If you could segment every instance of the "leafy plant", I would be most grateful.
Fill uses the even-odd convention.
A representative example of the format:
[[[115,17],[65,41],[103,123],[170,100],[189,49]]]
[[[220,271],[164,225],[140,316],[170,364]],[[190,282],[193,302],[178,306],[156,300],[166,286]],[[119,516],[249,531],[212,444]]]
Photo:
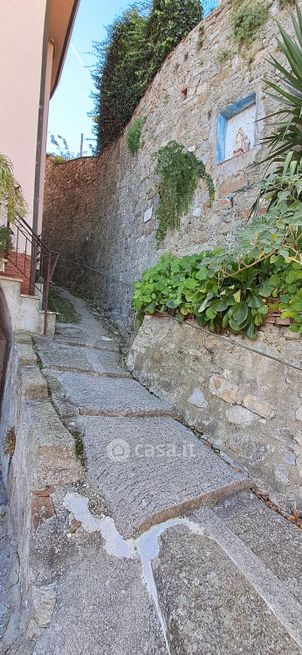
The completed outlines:
[[[158,243],[162,241],[169,229],[174,229],[180,226],[180,217],[189,210],[191,204],[200,178],[206,182],[208,188],[210,199],[212,203],[215,193],[214,185],[211,177],[207,172],[203,163],[197,159],[194,153],[186,151],[183,146],[174,141],[170,141],[167,145],[160,149],[157,154],[157,158],[156,173],[160,176],[159,191],[159,204],[156,213],[156,217],[159,222],[157,230],[157,239]]]
[[[218,53],[217,58],[220,63],[224,63],[226,61],[230,58],[231,54],[230,50],[226,48],[221,48]]]
[[[132,116],[135,109],[168,53],[180,42],[201,19],[202,13],[200,0],[153,0],[152,4],[148,3],[146,11],[145,3],[136,3],[119,17],[107,30],[107,37],[104,42],[93,44],[97,60],[93,76],[95,87],[93,97],[95,106],[92,114],[95,125],[95,134],[97,138],[97,152],[104,148],[120,135]]]
[[[265,160],[283,163],[290,150],[296,153],[296,158],[300,159],[302,151],[302,14],[297,4],[296,9],[296,17],[292,12],[291,14],[295,35],[294,39],[279,25],[280,38],[277,39],[278,45],[285,58],[285,65],[271,55],[270,61],[271,65],[280,75],[279,83],[266,79],[266,84],[272,91],[271,95],[282,107],[273,114],[274,121],[269,134],[261,142],[269,147],[269,154]]]
[[[232,21],[233,34],[236,41],[241,45],[250,45],[253,41],[259,28],[264,24],[267,19],[268,13],[268,8],[258,1],[250,0],[252,2],[233,0]]]
[[[281,176],[277,172],[267,179],[264,199],[269,207],[264,216],[255,215],[248,226],[237,233],[233,247],[223,247],[196,255],[180,258],[168,254],[163,257],[158,264],[144,273],[141,280],[135,284],[134,307],[138,313],[167,312],[180,318],[193,315],[200,325],[207,325],[210,330],[219,332],[225,330],[235,333],[242,332],[249,338],[256,338],[258,329],[265,321],[273,299],[277,299],[273,306],[281,310],[283,318],[290,317],[292,322],[291,330],[302,333],[302,176],[302,159],[300,163],[288,161]]]
[[[78,154],[71,152],[68,144],[65,138],[58,134],[56,138],[53,134],[50,136],[50,140],[57,150],[57,153],[53,153],[53,159],[54,163],[62,163],[80,156],[78,152]]]
[[[3,226],[0,226],[0,257],[4,257],[12,248],[13,247],[12,232],[9,227],[5,226],[1,225]]]
[[[141,145],[141,137],[143,128],[146,121],[146,116],[136,118],[128,129],[126,136],[126,143],[129,151],[133,155],[137,153]]]
[[[20,186],[16,180],[13,173],[13,166],[10,160],[4,155],[0,153],[0,205],[4,205],[8,221],[11,223],[17,218],[24,217],[27,211],[26,203]]]

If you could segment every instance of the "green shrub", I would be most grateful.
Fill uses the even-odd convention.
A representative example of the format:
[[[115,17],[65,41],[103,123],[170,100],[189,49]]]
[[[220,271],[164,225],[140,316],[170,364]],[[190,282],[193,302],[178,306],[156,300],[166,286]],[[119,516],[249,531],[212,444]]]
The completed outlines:
[[[210,202],[212,202],[215,193],[214,186],[211,176],[207,173],[203,162],[198,160],[194,153],[186,151],[183,146],[172,140],[157,153],[157,158],[156,173],[160,176],[159,191],[159,204],[156,213],[156,217],[159,222],[157,233],[157,243],[161,242],[169,229],[174,229],[179,227],[180,217],[189,210],[200,178],[204,179],[209,189]]]
[[[0,207],[3,203],[7,215],[8,222],[12,222],[17,218],[23,218],[27,211],[27,206],[20,186],[16,180],[13,173],[13,166],[10,160],[4,155],[0,153]]]
[[[218,61],[222,63],[226,61],[230,58],[231,54],[230,50],[226,48],[221,48],[223,49],[219,50],[217,57]]]
[[[233,6],[232,17],[233,34],[236,41],[241,45],[250,45],[254,40],[257,32],[267,19],[268,13],[268,9],[262,3],[251,0],[251,2],[240,2],[240,4],[236,1]]]
[[[135,119],[130,127],[128,128],[126,136],[126,143],[129,151],[133,155],[137,153],[141,145],[141,138],[143,127],[146,121],[146,117],[142,116]]]
[[[100,151],[119,136],[131,118],[135,109],[151,81],[167,55],[191,30],[202,18],[201,0],[153,0],[148,14],[143,5],[135,4],[109,27],[106,40],[93,45],[97,60],[93,75],[95,90],[92,96],[94,100],[94,109],[92,114],[95,125],[94,130],[97,140],[96,152]]]
[[[10,228],[6,226],[2,225],[1,227],[0,225],[0,255],[1,257],[5,256],[7,252],[8,252],[12,249],[13,245],[12,232]]]
[[[227,330],[233,333],[243,332],[248,338],[255,338],[258,330],[264,323],[269,310],[272,298],[278,300],[273,309],[280,308],[283,318],[290,317],[293,322],[291,329],[302,334],[302,184],[302,159],[298,166],[295,161],[291,167],[284,168],[283,175],[273,174],[267,179],[264,200],[269,203],[277,187],[280,191],[264,216],[256,215],[246,229],[238,232],[232,249],[227,246],[195,255],[179,258],[169,254],[164,255],[158,264],[144,273],[140,281],[135,284],[134,307],[140,315],[157,311],[166,312],[180,318],[193,315],[199,324],[208,326],[210,330],[218,332]]]

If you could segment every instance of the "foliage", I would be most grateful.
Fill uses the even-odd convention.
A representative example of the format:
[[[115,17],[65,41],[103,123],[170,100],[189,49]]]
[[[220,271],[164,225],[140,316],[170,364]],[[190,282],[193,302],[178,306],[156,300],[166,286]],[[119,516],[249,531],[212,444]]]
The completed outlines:
[[[49,310],[57,313],[58,317],[58,321],[62,323],[77,323],[79,320],[79,318],[72,303],[67,299],[61,295],[59,291],[53,283],[51,286],[49,297]]]
[[[26,203],[20,186],[16,180],[13,173],[13,166],[10,160],[4,155],[0,153],[0,205],[4,203],[8,221],[11,223],[17,218],[24,217],[27,211]]]
[[[13,246],[12,233],[11,229],[7,226],[1,225],[0,228],[0,255],[1,257],[5,256],[7,252],[11,250]]]
[[[231,54],[230,50],[226,48],[223,48],[218,51],[218,56],[217,54],[218,61],[222,63],[226,61],[230,58]]]
[[[142,116],[135,119],[131,125],[128,129],[126,136],[126,141],[128,149],[132,155],[136,154],[140,148],[141,144],[141,137],[143,128],[146,121],[146,116]]]
[[[171,254],[165,254],[158,264],[144,273],[140,281],[135,284],[134,307],[138,313],[166,312],[180,318],[193,315],[199,324],[208,326],[210,330],[218,332],[227,330],[233,333],[243,332],[248,338],[256,338],[259,327],[264,323],[270,307],[270,297],[279,300],[273,309],[280,308],[283,317],[290,317],[293,322],[291,329],[302,334],[302,202],[301,161],[298,168],[294,161],[285,168],[282,176],[273,173],[268,180],[264,198],[270,207],[264,216],[256,215],[245,229],[237,233],[234,245],[179,259]],[[279,192],[275,198],[276,188]]]
[[[279,84],[267,79],[266,84],[272,91],[270,95],[278,102],[282,107],[273,114],[274,121],[271,128],[270,134],[263,138],[261,142],[269,146],[269,154],[265,161],[271,161],[283,163],[290,150],[296,152],[296,158],[300,159],[302,151],[302,14],[297,4],[296,11],[296,16],[291,13],[295,35],[293,39],[279,24],[280,37],[276,41],[285,58],[285,65],[281,64],[275,57],[271,56],[270,62],[273,67],[280,75]]]
[[[267,7],[263,6],[262,2],[251,0],[251,2],[246,1],[242,2],[237,0],[233,1],[232,20],[233,34],[236,41],[241,45],[250,45],[253,41],[258,30],[266,21],[268,14]]]
[[[153,0],[151,12],[146,27],[146,40],[148,44],[149,52],[148,80],[152,79],[168,54],[172,51],[182,38],[188,34],[202,19],[202,7],[199,0]]]
[[[203,162],[197,159],[194,153],[186,151],[183,146],[174,141],[170,141],[167,145],[160,149],[157,154],[157,159],[156,172],[160,176],[159,193],[159,204],[156,213],[156,217],[159,222],[157,233],[157,239],[158,243],[162,241],[169,229],[173,229],[179,226],[181,215],[188,211],[192,202],[197,185],[200,178],[206,182],[208,189],[211,203],[215,194],[214,184],[211,176],[207,173]]]
[[[51,142],[56,148],[58,153],[53,153],[54,157],[54,163],[62,163],[69,160],[73,159],[79,156],[79,154],[76,154],[70,151],[70,149],[66,140],[63,136],[59,135],[58,134],[56,138],[53,134],[49,137]]]
[[[107,37],[104,42],[93,44],[97,60],[93,75],[95,90],[93,94],[94,108],[92,114],[95,124],[95,132],[97,139],[97,151],[103,149],[119,136],[131,118],[136,107],[166,56],[190,31],[201,19],[202,13],[200,0],[154,0],[153,2],[134,4],[115,21],[107,30]]]

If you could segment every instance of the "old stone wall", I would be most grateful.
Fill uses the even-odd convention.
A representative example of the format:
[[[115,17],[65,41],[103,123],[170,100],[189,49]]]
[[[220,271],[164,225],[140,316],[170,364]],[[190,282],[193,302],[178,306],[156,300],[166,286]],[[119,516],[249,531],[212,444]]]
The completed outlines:
[[[302,357],[301,340],[283,328],[272,326],[261,329],[257,342],[251,342],[239,336],[230,338],[210,333],[192,321],[180,324],[172,318],[146,317],[131,347],[128,364],[135,377],[154,392],[171,400],[188,424],[203,434],[205,439],[228,456],[233,462],[245,467],[262,491],[269,492],[270,497],[289,510],[295,503],[302,508],[302,398]]]
[[[135,112],[135,116],[146,116],[142,146],[136,156],[131,155],[126,146],[125,135],[105,150],[99,158],[83,158],[56,165],[48,158],[45,195],[44,236],[48,244],[61,255],[57,273],[58,279],[90,297],[107,309],[111,317],[123,331],[129,329],[133,319],[131,311],[132,282],[167,249],[179,255],[193,253],[227,240],[247,221],[250,207],[256,195],[263,168],[250,166],[263,156],[258,140],[265,134],[267,121],[256,121],[272,112],[272,100],[265,94],[263,78],[270,69],[267,58],[276,51],[276,18],[290,30],[288,9],[280,11],[279,1],[267,2],[269,9],[269,18],[250,47],[240,53],[232,36],[230,2],[225,2],[189,34],[166,60]],[[208,196],[204,183],[200,183],[190,212],[182,218],[180,228],[168,234],[160,249],[156,248],[155,234],[157,225],[155,212],[158,201],[158,181],[155,174],[156,152],[171,139],[178,141],[204,161],[215,182],[216,196],[213,206],[209,207]],[[240,109],[249,114],[254,97],[255,124],[249,150],[222,162],[225,116],[231,116]],[[239,124],[236,118],[230,129],[236,132]],[[242,117],[244,129],[249,132],[251,125],[246,126]]]

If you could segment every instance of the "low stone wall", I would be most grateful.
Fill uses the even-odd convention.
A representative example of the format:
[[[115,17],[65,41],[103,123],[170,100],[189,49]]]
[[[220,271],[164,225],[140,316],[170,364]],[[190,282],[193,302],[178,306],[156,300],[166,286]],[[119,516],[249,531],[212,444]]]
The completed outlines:
[[[181,412],[186,422],[203,434],[208,441],[246,469],[264,491],[269,491],[271,498],[281,504],[288,510],[295,504],[302,508],[302,491],[301,487],[302,469],[302,357],[301,340],[284,328],[270,326],[261,330],[257,341],[252,342],[240,337],[229,337],[211,334],[192,321],[179,324],[175,319],[146,317],[131,347],[128,364],[135,377],[153,391],[170,399]]]

